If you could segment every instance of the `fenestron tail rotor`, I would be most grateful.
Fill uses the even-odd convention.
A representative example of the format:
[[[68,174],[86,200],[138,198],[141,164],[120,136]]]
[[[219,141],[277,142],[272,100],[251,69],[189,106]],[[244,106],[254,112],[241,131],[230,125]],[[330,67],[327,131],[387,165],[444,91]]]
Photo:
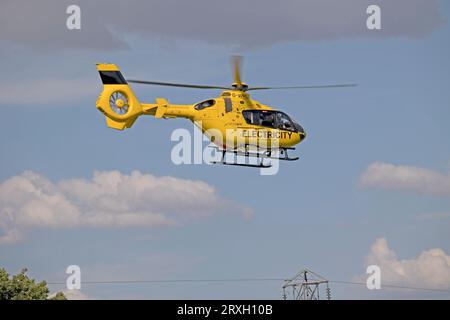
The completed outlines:
[[[352,83],[344,84],[338,84],[316,85],[290,86],[264,86],[250,87],[246,84],[242,82],[241,77],[241,73],[242,57],[238,56],[232,56],[231,60],[233,77],[234,83],[230,87],[224,86],[208,85],[188,84],[165,82],[156,81],[138,80],[127,80],[127,82],[132,83],[153,85],[162,86],[178,87],[200,89],[210,89],[233,90],[237,90],[243,92],[253,90],[268,90],[291,89],[312,89],[335,88],[339,88],[354,87],[358,85]]]
[[[129,107],[128,100],[127,96],[123,93],[119,91],[115,91],[110,95],[109,104],[111,108],[116,114],[121,115],[125,115],[128,111]]]

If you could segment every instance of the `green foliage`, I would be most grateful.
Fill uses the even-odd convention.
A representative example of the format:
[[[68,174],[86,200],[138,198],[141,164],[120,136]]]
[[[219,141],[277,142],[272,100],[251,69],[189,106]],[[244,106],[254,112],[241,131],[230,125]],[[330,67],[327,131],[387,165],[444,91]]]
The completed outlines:
[[[49,290],[47,287],[47,283],[44,281],[38,283],[33,279],[26,275],[27,269],[22,269],[21,272],[11,277],[4,268],[0,268],[0,300],[44,300],[48,299]],[[62,300],[66,299],[63,293],[59,292],[52,300]]]

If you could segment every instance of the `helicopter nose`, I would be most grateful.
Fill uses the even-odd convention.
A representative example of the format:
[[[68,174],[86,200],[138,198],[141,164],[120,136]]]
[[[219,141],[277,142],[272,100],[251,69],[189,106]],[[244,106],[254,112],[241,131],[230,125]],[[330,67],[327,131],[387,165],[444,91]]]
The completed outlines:
[[[305,139],[306,135],[306,133],[305,132],[301,132],[299,133],[300,139],[300,141],[303,141]]]
[[[298,125],[297,130],[297,131],[299,135],[300,141],[304,140],[306,136],[306,133],[302,126]]]

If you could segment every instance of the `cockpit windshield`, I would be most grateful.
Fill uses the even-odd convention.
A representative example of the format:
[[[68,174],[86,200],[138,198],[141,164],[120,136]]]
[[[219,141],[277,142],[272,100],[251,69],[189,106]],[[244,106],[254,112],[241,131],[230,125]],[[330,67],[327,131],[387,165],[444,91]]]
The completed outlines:
[[[303,128],[295,122],[291,120],[289,116],[283,112],[270,110],[246,110],[242,112],[245,119],[248,124],[262,126],[277,129],[298,132],[303,132]]]

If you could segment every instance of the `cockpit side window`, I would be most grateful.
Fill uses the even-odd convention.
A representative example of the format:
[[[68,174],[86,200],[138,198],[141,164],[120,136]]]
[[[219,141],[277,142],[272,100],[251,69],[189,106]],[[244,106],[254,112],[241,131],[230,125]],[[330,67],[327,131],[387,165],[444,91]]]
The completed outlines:
[[[267,110],[244,110],[243,113],[244,118],[248,124],[267,127],[277,129],[292,131],[296,131],[295,125],[289,117],[285,113],[277,111]]]
[[[200,110],[213,106],[215,104],[215,100],[211,99],[212,100],[207,100],[199,103],[194,106],[194,109],[199,110]]]

